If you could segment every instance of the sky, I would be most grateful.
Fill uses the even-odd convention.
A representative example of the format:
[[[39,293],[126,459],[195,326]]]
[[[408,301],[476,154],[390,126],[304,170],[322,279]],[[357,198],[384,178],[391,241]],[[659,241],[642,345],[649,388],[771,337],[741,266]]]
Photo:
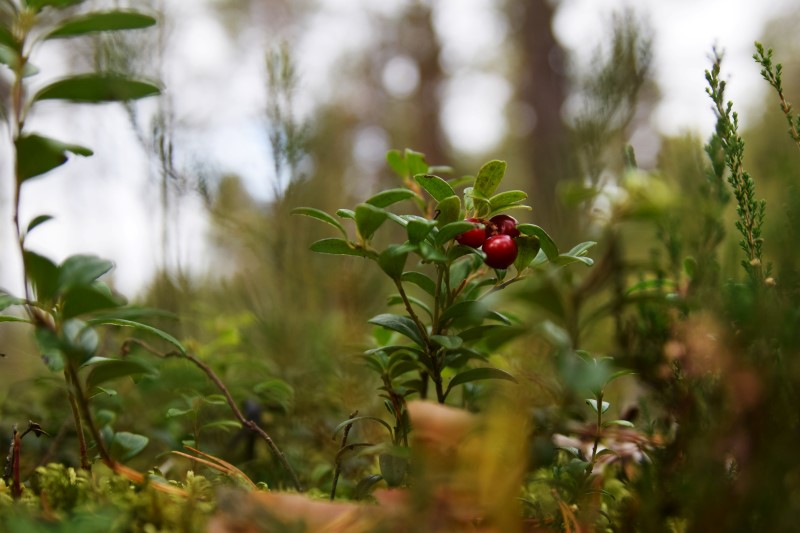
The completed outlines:
[[[49,103],[38,110],[29,127],[63,140],[91,146],[97,154],[90,158],[75,158],[61,169],[26,184],[23,201],[23,221],[45,212],[57,216],[30,237],[30,247],[59,261],[73,253],[94,253],[117,262],[112,282],[124,294],[133,295],[144,287],[159,262],[159,227],[157,187],[141,147],[119,106],[108,105],[65,111]],[[594,48],[602,42],[613,12],[629,5],[654,29],[654,76],[664,96],[653,117],[652,131],[669,134],[691,131],[707,136],[714,122],[703,76],[714,44],[726,51],[723,76],[729,81],[729,93],[746,124],[749,108],[759,101],[766,88],[751,57],[753,41],[759,37],[767,20],[791,9],[796,0],[753,2],[749,0],[562,0],[555,22],[556,36],[578,62],[590,62]],[[189,2],[167,1],[176,21],[172,34],[165,86],[180,97],[175,103],[180,129],[179,142],[193,148],[184,156],[188,165],[195,154],[217,171],[241,174],[254,195],[267,199],[271,190],[271,164],[265,150],[263,51],[276,42],[264,31],[248,31],[246,48],[232,43],[207,6],[209,0]],[[454,76],[444,92],[443,122],[453,144],[459,151],[491,154],[505,132],[502,109],[512,94],[510,85],[491,66],[499,53],[506,25],[493,0],[432,0],[436,27],[443,39],[442,64]],[[375,37],[367,16],[371,10],[390,14],[406,5],[404,0],[320,0],[320,6],[295,45],[302,83],[298,112],[310,113],[316,103],[325,100],[337,58],[366,45]],[[207,225],[198,199],[190,196],[181,209],[179,247],[175,254],[182,265],[203,273],[210,253],[205,241]],[[0,287],[20,294],[21,275],[13,240],[10,209],[11,189],[8,157],[1,158],[0,215],[9,221],[0,225],[0,251],[4,260],[0,269]],[[400,58],[385,67],[382,78],[388,89],[400,98],[414,88],[414,66]],[[382,158],[386,142],[368,135],[356,150]],[[59,72],[58,55],[45,51],[41,65],[43,72]],[[633,138],[634,148],[639,141],[646,147],[648,139]],[[8,149],[8,135],[4,132],[0,139]],[[143,110],[154,104],[142,101]]]

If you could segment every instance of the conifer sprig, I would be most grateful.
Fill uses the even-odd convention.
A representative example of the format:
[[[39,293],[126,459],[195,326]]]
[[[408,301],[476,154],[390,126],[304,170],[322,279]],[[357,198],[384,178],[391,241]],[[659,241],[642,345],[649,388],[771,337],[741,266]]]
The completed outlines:
[[[739,243],[747,258],[742,261],[742,265],[750,276],[752,281],[758,285],[764,282],[764,271],[762,265],[762,243],[761,230],[765,216],[765,200],[755,200],[755,184],[749,173],[745,171],[743,165],[744,141],[738,133],[738,114],[732,110],[733,106],[731,101],[726,102],[724,93],[727,83],[719,78],[723,55],[714,48],[713,53],[713,63],[711,71],[706,71],[705,76],[709,86],[705,90],[714,103],[713,109],[717,119],[715,133],[719,141],[729,173],[727,180],[731,186],[737,203],[737,211],[738,219],[735,224],[742,237]]]

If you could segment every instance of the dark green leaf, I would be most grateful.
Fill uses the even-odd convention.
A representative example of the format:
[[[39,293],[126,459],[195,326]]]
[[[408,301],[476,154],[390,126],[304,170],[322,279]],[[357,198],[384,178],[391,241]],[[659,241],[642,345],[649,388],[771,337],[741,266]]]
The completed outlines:
[[[440,228],[454,222],[462,220],[461,205],[461,199],[457,196],[454,195],[443,199],[438,203],[436,209],[437,213],[436,220]]]
[[[409,317],[391,314],[380,314],[370,319],[368,323],[381,326],[385,328],[402,334],[409,338],[420,346],[425,347],[425,342],[420,331],[417,327],[413,320]]]
[[[408,254],[404,246],[400,245],[391,245],[379,255],[377,263],[385,273],[391,278],[398,281],[402,275]]]
[[[339,221],[324,211],[318,209],[307,207],[300,207],[292,210],[291,213],[295,215],[302,215],[311,217],[331,225],[339,230],[345,238],[347,238],[347,234],[344,228]]]
[[[555,261],[559,255],[558,249],[555,243],[545,230],[536,225],[525,223],[527,224],[520,224],[516,227],[522,234],[536,237],[539,239],[541,248],[551,262]]]
[[[355,213],[355,220],[359,234],[365,241],[369,241],[372,237],[377,229],[383,224],[387,217],[386,211],[381,208],[376,207],[370,204],[363,203],[356,206]]]
[[[466,322],[478,324],[489,315],[489,308],[482,302],[474,300],[459,302],[447,308],[440,317],[440,322],[445,323],[451,320],[457,319]]]
[[[424,274],[414,271],[408,271],[403,273],[401,280],[403,281],[407,281],[416,285],[432,296],[434,296],[435,290],[435,282],[430,278]]]
[[[23,255],[26,274],[36,293],[37,300],[40,302],[45,302],[53,299],[58,288],[59,269],[54,263],[47,258],[29,250],[24,250]]]
[[[9,29],[1,25],[0,26],[0,44],[7,47],[13,51],[19,51],[20,45],[18,41],[13,36]]]
[[[441,246],[465,232],[480,226],[480,225],[473,222],[463,220],[461,221],[452,222],[441,227],[435,238],[434,242],[437,246]]]
[[[453,188],[444,180],[438,176],[425,174],[415,175],[416,182],[438,202],[455,195]]]
[[[463,344],[463,340],[457,336],[433,335],[429,338],[438,345],[448,349],[457,349]]]
[[[432,313],[428,305],[424,302],[412,296],[407,296],[408,301],[418,307],[424,311],[430,316],[432,316]],[[390,295],[387,299],[387,306],[400,305],[404,305],[405,303],[401,296],[399,294]]]
[[[526,268],[527,268],[536,257],[540,249],[540,242],[538,238],[525,235],[521,235],[515,239],[517,245],[518,253],[517,257],[514,262],[514,266],[518,272],[522,272]]]
[[[50,39],[76,36],[96,32],[138,29],[152,26],[156,24],[155,18],[137,12],[117,10],[117,11],[96,12],[80,15],[66,20],[57,28],[48,34],[44,39]]]
[[[491,367],[483,367],[466,370],[453,377],[448,384],[445,396],[447,396],[451,389],[456,386],[475,381],[491,379],[500,379],[518,383],[516,379],[511,374],[499,369]]]
[[[10,294],[0,290],[0,312],[11,306],[18,305],[22,305],[26,302],[24,299],[18,298]]]
[[[488,199],[492,196],[503,178],[506,170],[506,161],[492,160],[482,166],[476,178],[474,189],[479,194]]]
[[[98,326],[107,325],[121,327],[127,327],[155,335],[176,347],[181,354],[185,354],[186,350],[180,342],[171,335],[159,329],[149,325],[131,320],[121,319],[104,319],[93,319],[87,320],[87,323],[93,326]]]
[[[126,432],[119,432],[114,435],[110,448],[110,452],[113,457],[122,462],[128,461],[143,451],[149,442],[149,438],[143,435]]]
[[[45,7],[53,7],[59,9],[77,5],[82,3],[86,0],[24,0],[25,5],[34,10],[38,11]]]
[[[77,286],[67,291],[63,298],[62,316],[65,318],[71,318],[100,310],[113,308],[122,306],[125,302],[121,299],[112,295],[105,285],[99,284],[92,285]]]
[[[310,250],[319,253],[338,255],[346,255],[364,257],[378,259],[376,254],[357,245],[341,239],[335,238],[330,238],[317,241],[310,246]]]
[[[46,222],[53,219],[53,217],[49,215],[39,215],[32,220],[28,225],[26,232],[26,235],[30,233],[33,229]]]
[[[68,159],[67,152],[83,156],[90,156],[94,153],[87,148],[76,145],[67,144],[56,140],[34,134],[21,135],[15,142],[17,153],[17,176],[20,183],[45,173],[65,163]]]
[[[35,95],[34,101],[53,99],[66,100],[81,103],[99,103],[117,101],[125,101],[158,95],[161,90],[158,86],[150,82],[130,79],[114,75],[93,73],[78,75],[61,79],[46,86]]]
[[[355,212],[349,209],[338,209],[335,214],[341,218],[346,218],[350,219],[355,220]]]
[[[368,496],[372,491],[376,484],[383,480],[382,474],[374,474],[360,480],[354,490],[353,496],[355,500],[362,500]]]
[[[137,361],[129,359],[111,359],[93,365],[91,370],[86,380],[86,388],[90,389],[108,381],[129,376],[153,373],[153,369]]]
[[[413,198],[418,195],[409,189],[402,188],[385,190],[373,196],[365,202],[376,207],[383,208],[398,202]]]

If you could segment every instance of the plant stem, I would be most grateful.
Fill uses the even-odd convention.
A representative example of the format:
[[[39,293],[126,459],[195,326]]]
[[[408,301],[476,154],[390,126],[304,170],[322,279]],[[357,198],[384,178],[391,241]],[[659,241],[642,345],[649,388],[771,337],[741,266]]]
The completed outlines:
[[[400,281],[395,279],[394,281],[405,307],[406,311],[417,327],[427,347],[429,348],[430,341],[428,336],[427,329],[413,309],[410,301]]]
[[[329,500],[334,501],[338,482],[341,471],[341,461],[337,460],[332,485],[330,496]],[[346,447],[349,433],[354,423],[351,422],[345,426],[340,446],[340,451]],[[349,415],[348,419],[351,420],[357,416],[359,410],[355,410]]]
[[[89,470],[91,465],[87,453],[87,446],[83,429],[78,404],[73,389],[71,374],[65,368],[64,373],[65,380],[67,384],[67,394],[73,417],[76,431],[79,442],[79,449],[81,468],[85,470]]]
[[[111,457],[100,433],[95,425],[88,406],[88,402],[85,397],[82,390],[77,372],[72,362],[67,362],[66,372],[68,373],[71,387],[75,395],[75,399],[81,414],[95,442],[102,460],[107,466],[112,467],[116,463]]]

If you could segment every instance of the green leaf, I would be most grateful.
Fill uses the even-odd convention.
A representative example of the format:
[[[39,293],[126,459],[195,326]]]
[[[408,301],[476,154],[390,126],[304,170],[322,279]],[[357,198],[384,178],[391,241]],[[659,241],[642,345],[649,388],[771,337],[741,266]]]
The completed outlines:
[[[374,474],[361,479],[356,486],[354,490],[353,496],[355,500],[362,500],[368,496],[372,491],[376,484],[383,480],[383,476],[379,474]]]
[[[0,44],[9,48],[10,50],[18,52],[20,48],[20,44],[17,40],[9,30],[9,29],[1,25],[0,26]]]
[[[364,241],[369,241],[372,237],[377,229],[383,224],[387,217],[386,211],[381,208],[376,207],[370,204],[363,203],[356,206],[355,213],[355,220],[359,234]]]
[[[409,338],[420,346],[425,347],[425,342],[420,331],[417,327],[413,320],[409,317],[391,314],[380,314],[370,319],[368,322],[374,325],[378,325],[390,330],[395,331]]]
[[[514,239],[517,245],[518,253],[517,257],[514,262],[514,266],[518,272],[521,272],[531,264],[538,254],[540,247],[540,242],[538,238],[525,235],[521,235]]]
[[[187,414],[194,413],[196,409],[190,408],[185,409],[169,408],[166,414],[166,418],[171,418],[183,416]]]
[[[469,300],[456,303],[445,310],[440,317],[440,322],[445,323],[451,320],[455,320],[464,321],[470,323],[479,324],[490,315],[490,311],[485,303],[475,300]]]
[[[202,425],[200,429],[220,429],[227,432],[231,430],[231,429],[236,430],[242,429],[242,424],[237,420],[220,420],[207,423]]]
[[[143,451],[149,442],[149,438],[145,436],[128,432],[117,432],[113,437],[110,448],[110,454],[119,461],[124,462],[129,460]]]
[[[401,245],[392,245],[380,254],[377,261],[382,270],[391,278],[399,281],[403,273],[408,254],[405,247]]]
[[[74,287],[89,285],[103,275],[111,270],[114,266],[112,262],[93,255],[73,255],[64,260],[59,269],[58,287],[60,292],[64,292]]]
[[[430,316],[432,317],[432,313],[428,305],[423,301],[419,299],[412,296],[407,296],[408,301],[418,307],[424,311]],[[394,294],[387,297],[387,306],[400,305],[404,305],[405,303],[402,297],[398,294]]]
[[[438,202],[455,195],[455,192],[451,186],[444,180],[438,176],[425,174],[415,175],[416,182]]]
[[[310,250],[319,253],[337,255],[346,255],[364,257],[373,259],[377,259],[377,254],[348,241],[336,238],[327,238],[315,242],[310,246]]]
[[[457,196],[454,195],[443,199],[437,204],[436,209],[437,213],[436,220],[440,228],[454,222],[462,220],[461,205],[461,199]]]
[[[492,196],[502,180],[506,170],[506,161],[492,160],[482,166],[476,178],[474,187],[474,191],[488,199]]]
[[[405,179],[409,176],[408,166],[403,156],[399,150],[389,150],[386,156],[387,162],[392,170],[401,178]]]
[[[91,370],[86,380],[86,388],[90,389],[108,381],[129,376],[153,373],[153,369],[137,361],[129,359],[109,359],[93,365]]]
[[[478,191],[473,188],[466,188],[464,191],[465,204],[467,205],[467,211],[471,212],[476,218],[488,218],[491,213],[491,206],[488,198],[479,193]]]
[[[19,305],[23,305],[25,302],[25,300],[14,296],[1,290],[0,291],[0,311],[4,310],[11,306]],[[8,320],[11,321],[17,321],[15,320]]]
[[[618,426],[628,428],[633,428],[635,427],[633,423],[627,420],[614,420],[608,421],[603,423],[603,427]]]
[[[412,190],[404,188],[398,188],[385,190],[373,196],[365,202],[376,207],[383,208],[396,203],[413,198],[418,196]]]
[[[67,77],[52,83],[44,87],[34,96],[33,101],[38,101],[52,99],[66,100],[79,103],[97,103],[133,100],[160,94],[161,90],[158,86],[150,82],[130,79],[115,75],[91,73]]]
[[[35,134],[26,134],[16,139],[15,144],[17,152],[17,176],[20,183],[45,173],[65,163],[68,159],[67,152],[83,156],[90,156],[94,153],[87,148],[81,146],[69,144]]]
[[[136,330],[155,335],[174,346],[181,354],[185,354],[186,350],[178,340],[171,335],[159,329],[149,325],[131,320],[121,319],[113,319],[102,318],[87,320],[87,323],[93,326],[101,326],[105,325],[121,327],[128,327]]]
[[[588,266],[592,266],[594,262],[593,258],[586,257],[587,250],[596,244],[596,242],[588,241],[575,246],[570,251],[563,254],[560,254],[554,264],[561,266],[576,262],[580,262]]]
[[[50,215],[39,215],[32,220],[28,225],[26,231],[26,235],[30,233],[33,229],[46,222],[54,218]]]
[[[452,222],[441,227],[435,238],[434,242],[437,246],[441,246],[465,232],[480,226],[473,222],[463,220],[461,221]]]
[[[463,371],[452,378],[448,384],[445,394],[445,398],[453,387],[467,383],[481,380],[494,379],[507,380],[515,383],[519,382],[510,374],[497,368],[489,367],[480,367]]]
[[[558,249],[555,243],[545,230],[536,225],[526,223],[517,225],[517,228],[522,234],[536,237],[539,239],[541,248],[551,262],[555,262],[559,255]]]
[[[355,220],[355,212],[349,209],[338,209],[335,214],[341,218],[346,218],[350,219]]]
[[[52,7],[60,9],[80,4],[86,0],[23,0],[26,6],[34,10],[38,11],[45,7]]]
[[[585,402],[592,408],[595,413],[598,413],[598,403],[596,399],[586,399]],[[602,401],[602,413],[604,413],[608,410],[610,406],[610,402]]]
[[[498,194],[491,197],[489,201],[493,215],[512,206],[524,200],[528,197],[524,191],[516,190],[506,191]]]
[[[37,326],[34,332],[34,337],[42,358],[46,365],[51,371],[58,372],[64,370],[65,360],[65,356],[62,350],[61,341],[55,333],[46,327],[41,326]]]
[[[8,315],[0,315],[0,322],[15,322],[28,323],[32,323],[31,320],[26,318]]]
[[[463,344],[463,340],[457,336],[433,335],[429,339],[442,347],[453,350],[459,348]]]
[[[416,285],[433,297],[435,293],[435,281],[424,274],[414,271],[407,271],[402,274],[401,279],[403,281],[407,281]]]
[[[429,167],[425,160],[424,154],[406,148],[404,155],[410,176],[415,176],[419,174],[424,174],[428,173]]]
[[[301,215],[311,217],[331,225],[339,230],[346,239],[348,234],[339,221],[324,211],[318,209],[306,207],[292,209],[291,214],[296,215]]]
[[[36,293],[37,301],[44,302],[52,300],[57,292],[58,286],[59,269],[52,261],[47,258],[29,250],[24,250],[23,256],[26,274]]]
[[[80,15],[66,20],[59,27],[47,34],[46,39],[51,39],[77,36],[97,32],[139,29],[156,25],[156,18],[132,11],[114,10],[116,11],[97,12]]]
[[[253,392],[269,407],[277,405],[286,413],[289,413],[294,401],[295,392],[292,386],[280,379],[273,378],[260,382],[253,387]]]
[[[409,220],[406,229],[409,241],[416,244],[420,242],[426,238],[437,224],[437,222],[419,217],[414,218]]]
[[[97,283],[96,285],[78,286],[67,291],[63,298],[62,316],[65,318],[70,318],[94,312],[99,310],[110,309],[124,305],[124,300],[114,296],[104,284]]]

